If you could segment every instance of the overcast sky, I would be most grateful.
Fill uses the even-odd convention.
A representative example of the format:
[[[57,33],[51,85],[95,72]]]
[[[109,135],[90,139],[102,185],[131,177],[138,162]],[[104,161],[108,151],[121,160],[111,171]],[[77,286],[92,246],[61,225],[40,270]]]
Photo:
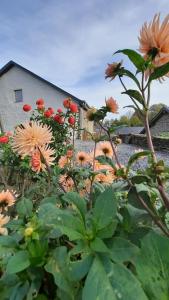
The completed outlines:
[[[0,65],[2,66],[10,60],[13,60],[32,71],[78,97],[87,101],[90,105],[94,105],[98,107],[104,103],[105,97],[113,96],[119,102],[121,114],[126,112],[122,107],[131,103],[127,97],[121,94],[122,89],[117,79],[111,83],[104,80],[104,72],[107,64],[120,59],[120,56],[112,57],[113,52],[119,49],[130,48],[137,50],[139,46],[138,39],[139,31],[143,23],[151,20],[155,13],[161,13],[162,18],[169,13],[169,0],[58,0],[31,0],[27,1],[19,0],[12,1],[6,0],[1,0],[0,19]],[[162,102],[169,105],[169,78],[162,85],[155,81],[152,93],[152,103]],[[127,59],[123,62],[128,65]]]

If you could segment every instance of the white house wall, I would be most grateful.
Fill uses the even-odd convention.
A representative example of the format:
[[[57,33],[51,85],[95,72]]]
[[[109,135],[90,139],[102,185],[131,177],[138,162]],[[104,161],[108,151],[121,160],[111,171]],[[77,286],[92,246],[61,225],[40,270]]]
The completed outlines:
[[[12,130],[19,123],[26,121],[29,117],[31,113],[26,113],[22,111],[23,104],[30,104],[34,108],[36,107],[35,102],[38,98],[43,98],[45,101],[45,107],[53,107],[55,110],[60,107],[64,108],[62,104],[63,99],[67,98],[67,95],[56,90],[56,89],[44,82],[21,69],[16,66],[14,66],[0,78],[0,118],[3,130]],[[15,103],[15,97],[14,90],[19,90],[17,89],[22,89],[23,93],[23,102],[19,103]]]

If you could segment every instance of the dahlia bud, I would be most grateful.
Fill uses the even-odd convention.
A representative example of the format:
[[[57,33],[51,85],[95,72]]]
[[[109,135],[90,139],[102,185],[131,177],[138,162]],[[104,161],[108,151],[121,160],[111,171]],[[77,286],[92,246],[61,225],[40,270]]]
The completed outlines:
[[[44,110],[45,109],[44,104],[38,104],[37,107],[38,110]]]
[[[41,98],[36,101],[36,105],[44,105],[44,100]]]
[[[74,125],[76,120],[75,119],[73,116],[70,116],[68,119],[69,124]]]
[[[72,102],[71,98],[68,98],[63,101],[63,106],[66,108],[70,108],[70,105]]]
[[[58,108],[57,111],[58,113],[62,113],[64,111],[60,108]]]
[[[26,104],[24,105],[23,106],[23,110],[26,112],[28,112],[32,109],[30,105]]]
[[[0,139],[0,143],[3,144],[7,144],[9,141],[9,137],[7,136],[1,136]]]
[[[51,114],[54,114],[54,109],[51,107],[49,107],[48,110],[49,112],[50,110]]]
[[[71,103],[70,106],[70,111],[73,113],[77,113],[78,112],[78,108],[77,104],[73,103]]]
[[[46,110],[44,113],[44,115],[46,118],[50,118],[52,114],[50,110]]]
[[[24,234],[25,237],[30,237],[32,235],[33,231],[34,231],[32,227],[29,227],[25,229]]]

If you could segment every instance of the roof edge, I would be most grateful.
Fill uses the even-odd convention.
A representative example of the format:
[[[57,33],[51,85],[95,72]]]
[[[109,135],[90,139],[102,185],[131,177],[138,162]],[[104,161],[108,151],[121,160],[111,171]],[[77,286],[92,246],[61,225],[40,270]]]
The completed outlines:
[[[44,82],[54,88],[61,92],[66,94],[68,97],[73,98],[75,102],[79,104],[82,108],[86,110],[90,107],[86,101],[84,100],[82,100],[73,95],[52,83],[40,76],[31,71],[17,63],[11,60],[8,63],[3,66],[0,70],[0,77],[2,76],[6,73],[12,68],[15,66],[23,70],[34,77]]]

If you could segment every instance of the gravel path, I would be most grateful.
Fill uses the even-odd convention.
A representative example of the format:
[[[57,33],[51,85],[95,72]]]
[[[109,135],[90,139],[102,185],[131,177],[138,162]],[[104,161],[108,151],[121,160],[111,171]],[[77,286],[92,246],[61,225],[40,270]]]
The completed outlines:
[[[118,154],[120,162],[125,165],[128,162],[129,156],[136,152],[134,151],[139,149],[141,148],[134,145],[124,144],[122,144],[118,146]],[[94,143],[91,141],[83,141],[77,140],[76,143],[76,150],[79,151],[84,151],[88,152],[92,150],[93,150]],[[156,153],[157,157],[160,161],[161,159],[165,161],[168,166],[169,164],[169,151],[156,151]],[[139,167],[143,167],[142,168],[146,166],[146,159],[141,159],[143,160],[139,160],[139,165],[138,163],[137,168]]]

